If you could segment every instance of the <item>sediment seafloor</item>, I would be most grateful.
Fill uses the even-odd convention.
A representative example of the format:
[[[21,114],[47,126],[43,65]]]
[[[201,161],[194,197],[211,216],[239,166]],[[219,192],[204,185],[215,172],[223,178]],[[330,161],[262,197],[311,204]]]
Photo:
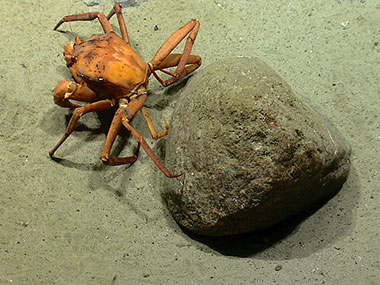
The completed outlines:
[[[194,238],[181,231],[170,215],[161,196],[157,176],[162,175],[148,156],[142,151],[138,161],[131,166],[105,167],[99,159],[112,115],[106,113],[90,114],[81,118],[76,130],[57,152],[60,162],[50,160],[48,152],[64,133],[71,112],[54,104],[51,91],[59,81],[71,79],[62,55],[62,45],[72,39],[72,33],[83,38],[102,31],[98,22],[79,22],[62,25],[63,34],[52,29],[64,15],[96,10],[97,6],[89,7],[79,0],[63,1],[17,1],[1,0],[0,5],[0,107],[0,203],[0,281],[18,284],[174,284],[272,284],[376,284],[380,275],[379,219],[380,151],[380,107],[379,1],[235,1],[173,1],[147,0],[137,6],[124,8],[124,13],[132,46],[148,62],[169,35],[192,18],[200,19],[201,27],[193,49],[194,54],[202,56],[203,67],[227,56],[254,56],[261,59],[277,72],[299,93],[304,95],[322,113],[327,116],[346,138],[352,147],[352,167],[347,181],[339,193],[311,214],[299,221],[287,232],[264,248],[256,246],[258,240],[252,236],[232,240],[230,248]],[[152,76],[147,108],[157,128],[164,128],[162,117],[169,118],[182,84],[164,89]],[[130,156],[136,147],[136,141],[125,132],[117,141],[115,152]],[[157,153],[160,147],[151,138],[141,114],[133,119],[133,123]],[[111,1],[103,1],[106,15],[112,7]],[[117,21],[112,19],[115,31],[119,32]]]

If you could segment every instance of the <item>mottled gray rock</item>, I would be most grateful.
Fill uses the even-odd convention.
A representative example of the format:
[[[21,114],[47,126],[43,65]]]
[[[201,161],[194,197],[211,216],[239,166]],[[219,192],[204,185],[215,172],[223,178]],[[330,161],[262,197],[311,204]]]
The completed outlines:
[[[104,5],[102,1],[100,0],[82,0],[82,2],[86,5],[90,7],[100,5]]]
[[[86,5],[90,7],[95,11],[103,11],[104,13],[104,4],[102,0],[82,0],[82,2]],[[113,6],[118,1],[123,8],[130,7],[135,7],[140,5],[141,3],[146,2],[148,1],[146,0],[113,0],[112,2]]]
[[[148,1],[146,0],[117,0],[113,0],[113,3],[117,2],[121,3],[120,4],[123,8],[130,7],[135,7],[140,5],[141,3],[146,2]]]
[[[95,8],[99,10],[97,11],[103,11],[104,9],[104,5],[103,1],[99,0],[82,0],[82,2],[86,5],[90,7],[94,7]]]
[[[163,194],[167,202],[169,210],[178,223],[189,230],[202,235],[220,236],[255,231],[275,224],[306,209],[319,200],[337,191],[345,181],[349,171],[350,148],[342,136],[330,123],[295,94],[287,83],[263,62],[254,58],[235,57],[222,60],[196,73],[184,88],[176,105],[171,122],[172,126],[167,139],[165,164],[171,171],[185,173],[181,178],[164,180]]]

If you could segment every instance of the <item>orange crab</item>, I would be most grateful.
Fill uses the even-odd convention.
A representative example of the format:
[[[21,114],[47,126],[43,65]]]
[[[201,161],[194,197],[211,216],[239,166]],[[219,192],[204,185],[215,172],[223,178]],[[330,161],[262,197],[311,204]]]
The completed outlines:
[[[172,174],[157,157],[138,131],[131,126],[130,121],[140,109],[146,121],[153,138],[157,139],[167,135],[169,127],[167,122],[164,118],[166,128],[157,133],[146,110],[143,105],[147,99],[148,78],[152,73],[163,86],[168,86],[178,81],[198,68],[201,64],[201,58],[190,54],[199,29],[199,22],[194,18],[170,36],[164,43],[150,62],[146,64],[130,45],[129,39],[120,4],[116,3],[107,18],[102,12],[93,12],[66,16],[55,26],[54,31],[64,22],[79,21],[91,21],[98,18],[105,33],[92,36],[86,39],[77,38],[64,47],[64,57],[75,81],[61,81],[53,90],[54,102],[61,107],[76,108],[70,120],[65,134],[49,153],[52,159],[56,151],[74,130],[78,119],[86,113],[111,109],[116,104],[118,107],[107,135],[101,158],[102,162],[109,165],[119,165],[136,162],[141,145],[162,172],[168,177],[177,177],[182,174]],[[135,155],[128,157],[110,157],[111,148],[122,125],[127,129],[138,142],[138,147]],[[116,13],[122,37],[120,37],[114,32],[109,20]],[[171,54],[172,50],[188,35],[182,54]],[[167,80],[163,80],[156,74],[157,69],[171,76]],[[70,102],[73,100],[90,103],[83,106]],[[171,67],[177,67],[173,73],[165,69]]]

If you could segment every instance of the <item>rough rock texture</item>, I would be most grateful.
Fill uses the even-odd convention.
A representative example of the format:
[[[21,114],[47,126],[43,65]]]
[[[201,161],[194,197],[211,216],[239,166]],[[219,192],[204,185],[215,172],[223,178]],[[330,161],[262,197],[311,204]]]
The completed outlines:
[[[255,231],[275,224],[307,208],[320,199],[339,190],[348,175],[350,148],[340,134],[330,123],[295,94],[287,83],[263,62],[254,58],[233,57],[222,60],[199,71],[191,78],[182,92],[171,120],[172,125],[166,144],[166,166],[177,173],[182,171],[185,175],[176,179],[165,179],[163,193],[172,214],[178,223],[189,230],[202,235],[220,236]]]
[[[113,0],[111,4],[115,4],[115,2],[119,2],[120,4],[123,8],[130,7],[134,7],[138,6],[142,3],[148,1],[146,0],[116,0],[118,1]],[[104,1],[100,0],[82,0],[82,2],[86,5],[90,7],[93,7],[99,10],[96,11],[104,11]]]

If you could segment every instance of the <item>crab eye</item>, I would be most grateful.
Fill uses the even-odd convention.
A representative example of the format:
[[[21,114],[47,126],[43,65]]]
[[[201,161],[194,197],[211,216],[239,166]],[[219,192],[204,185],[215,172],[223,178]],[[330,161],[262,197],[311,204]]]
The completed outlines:
[[[104,80],[104,78],[103,77],[99,77],[95,79],[99,82],[105,81]]]

